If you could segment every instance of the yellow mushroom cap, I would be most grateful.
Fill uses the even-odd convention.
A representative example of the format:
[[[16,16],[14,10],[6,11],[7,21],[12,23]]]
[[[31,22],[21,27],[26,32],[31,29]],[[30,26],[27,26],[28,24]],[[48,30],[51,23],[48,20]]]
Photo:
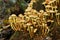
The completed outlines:
[[[33,25],[30,23],[25,24],[28,26]]]
[[[42,13],[45,11],[41,10],[38,12]]]
[[[19,14],[19,17],[23,17],[23,15],[21,14]]]

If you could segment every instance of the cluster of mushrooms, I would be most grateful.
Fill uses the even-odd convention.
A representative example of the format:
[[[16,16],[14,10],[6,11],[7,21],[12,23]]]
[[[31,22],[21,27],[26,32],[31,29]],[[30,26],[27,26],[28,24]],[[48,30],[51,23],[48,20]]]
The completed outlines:
[[[43,16],[44,11],[42,10],[40,10],[40,12],[35,11],[37,10],[32,9],[31,11],[29,10],[25,10],[27,11],[23,14],[25,15],[19,14],[19,16],[17,16],[14,14],[12,14],[9,18],[9,22],[11,26],[12,29],[16,31],[28,31],[31,37],[35,36],[34,35],[34,32],[35,34],[38,29],[39,27],[42,33],[42,35],[46,35],[49,31],[49,29],[46,23],[45,24],[44,14]]]
[[[33,38],[34,35],[37,31],[38,29],[41,33],[41,36],[44,36],[48,34],[49,30],[49,29],[47,25],[46,20],[44,16],[45,14],[46,16],[46,12],[45,12],[42,10],[39,11],[39,12],[33,9],[32,8],[33,2],[37,2],[34,0],[32,1],[31,1],[29,5],[28,6],[28,7],[25,11],[24,15],[20,14],[17,16],[14,14],[12,14],[9,18],[9,22],[11,26],[12,29],[16,31],[22,31],[29,32],[31,38]]]

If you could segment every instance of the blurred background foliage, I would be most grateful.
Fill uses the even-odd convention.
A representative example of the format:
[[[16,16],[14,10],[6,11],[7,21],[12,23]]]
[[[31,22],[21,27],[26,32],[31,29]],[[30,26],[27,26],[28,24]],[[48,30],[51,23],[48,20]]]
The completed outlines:
[[[0,0],[0,18],[3,22],[4,19],[8,19],[8,17],[12,14],[16,14],[17,15],[21,13],[23,14],[25,10],[28,6],[28,2],[29,4],[30,0]]]

